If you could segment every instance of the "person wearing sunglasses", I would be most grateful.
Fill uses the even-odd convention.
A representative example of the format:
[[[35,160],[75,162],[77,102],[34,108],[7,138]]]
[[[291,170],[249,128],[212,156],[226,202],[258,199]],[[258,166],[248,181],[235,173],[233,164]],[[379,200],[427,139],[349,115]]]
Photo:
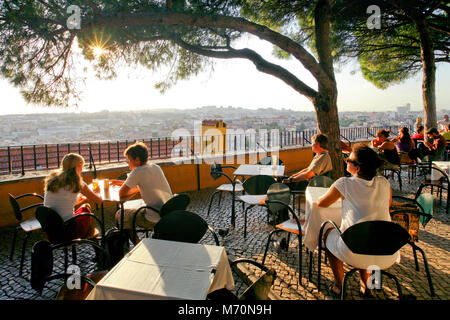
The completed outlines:
[[[326,194],[317,203],[319,207],[328,207],[342,198],[342,217],[340,229],[343,232],[352,225],[365,221],[381,220],[386,221],[391,221],[389,210],[392,200],[392,193],[390,185],[386,178],[376,173],[382,163],[375,151],[367,146],[361,145],[356,147],[347,159],[347,169],[352,177],[343,177],[334,182]],[[332,294],[340,295],[344,275],[343,266],[343,261],[351,265],[360,266],[364,265],[366,269],[360,269],[361,283],[361,295],[370,296],[370,291],[366,290],[366,286],[369,275],[366,268],[372,265],[377,265],[382,269],[391,265],[399,260],[399,252],[389,256],[374,256],[355,254],[348,249],[342,239],[334,229],[329,229],[325,231],[324,240],[327,255],[336,281],[329,289]]]

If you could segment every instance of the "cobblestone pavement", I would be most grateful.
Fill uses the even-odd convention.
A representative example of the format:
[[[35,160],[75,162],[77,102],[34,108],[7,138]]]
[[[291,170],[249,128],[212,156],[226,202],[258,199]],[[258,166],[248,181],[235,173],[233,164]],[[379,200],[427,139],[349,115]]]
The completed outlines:
[[[450,279],[449,268],[450,262],[449,215],[445,213],[445,195],[441,206],[437,200],[434,205],[434,218],[425,226],[420,229],[418,246],[424,250],[428,261],[436,296],[431,298],[422,258],[418,253],[420,270],[416,272],[412,248],[408,245],[401,249],[402,259],[400,264],[395,265],[388,270],[400,280],[404,298],[422,300],[446,300],[450,298]],[[308,256],[303,247],[302,252],[302,286],[298,280],[298,253],[297,240],[292,237],[287,251],[277,249],[277,240],[270,248],[265,264],[278,272],[272,291],[279,298],[285,300],[332,300],[336,298],[328,293],[326,288],[334,280],[330,267],[322,261],[322,284],[320,293],[317,289],[317,251],[314,256],[312,282],[308,281]],[[26,249],[26,259],[23,275],[19,277],[20,252],[23,236],[18,236],[14,259],[10,262],[9,253],[13,231],[12,227],[0,228],[0,299],[16,300],[23,299],[40,300],[53,299],[62,282],[56,281],[49,283],[41,296],[31,288],[29,283],[30,271],[30,255],[32,244],[44,237],[42,232],[37,232],[31,236]],[[273,228],[267,224],[267,212],[265,208],[255,208],[249,212],[247,224],[247,239],[243,238],[243,213],[240,205],[236,205],[236,228],[230,230],[226,236],[220,237],[221,245],[225,246],[230,259],[242,257],[251,258],[261,262],[268,235]],[[189,193],[191,203],[188,209],[203,216],[214,229],[228,228],[230,219],[231,196],[224,193],[220,206],[215,198],[209,217],[207,214],[209,197],[215,189],[211,188]],[[93,261],[94,253],[90,247],[86,246],[78,250],[78,264],[81,268],[82,273],[92,272],[96,266]],[[395,282],[383,276],[383,289],[376,292],[374,299],[397,299]],[[418,187],[418,182],[408,183],[408,176],[403,172],[403,192],[398,191],[398,182],[390,179],[394,194],[412,197]],[[350,279],[348,289],[348,298],[353,300],[368,299],[359,296],[359,278],[356,272]],[[55,254],[55,273],[62,272],[63,258],[62,251]],[[107,228],[113,225],[113,208],[105,211]],[[237,282],[235,293],[239,294],[247,286],[235,275]],[[213,244],[212,236],[208,233],[201,242]],[[257,275],[258,271],[250,266],[248,271]]]

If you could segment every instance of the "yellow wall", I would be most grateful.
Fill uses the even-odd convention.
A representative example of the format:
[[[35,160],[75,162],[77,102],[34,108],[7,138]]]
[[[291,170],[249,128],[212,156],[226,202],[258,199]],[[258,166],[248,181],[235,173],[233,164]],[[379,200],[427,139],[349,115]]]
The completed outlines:
[[[223,158],[212,158],[204,160],[209,163],[195,164],[180,164],[176,165],[172,162],[168,161],[156,161],[161,167],[172,189],[173,193],[177,193],[198,190],[197,170],[199,170],[200,178],[200,189],[214,187],[229,181],[224,177],[214,180],[210,174],[210,165],[214,160],[218,162]],[[8,193],[17,196],[26,193],[37,193],[43,195],[43,181],[46,176],[36,176],[10,180],[0,181],[0,227],[10,225],[17,224],[8,198]],[[280,151],[279,158],[284,162],[286,176],[308,166],[313,156],[310,146],[302,148],[292,148]],[[98,179],[107,178],[112,179],[116,178],[122,173],[128,170],[127,166],[122,165],[113,168],[96,171]],[[266,155],[264,153],[259,155],[254,154],[250,154],[245,155],[245,163],[249,163],[249,157],[253,160],[262,158]],[[91,183],[93,176],[91,173],[84,173],[83,178],[86,183]],[[235,169],[223,169],[231,178]],[[27,219],[33,217],[34,211],[32,210],[23,216]],[[23,206],[29,205],[33,201],[23,201]],[[232,165],[238,166],[236,159]],[[223,163],[224,166],[229,163]]]

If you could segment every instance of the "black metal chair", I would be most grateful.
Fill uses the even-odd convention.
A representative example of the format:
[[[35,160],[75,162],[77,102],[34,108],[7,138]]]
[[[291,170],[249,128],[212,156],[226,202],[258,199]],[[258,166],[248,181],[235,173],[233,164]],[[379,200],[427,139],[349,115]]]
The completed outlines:
[[[438,193],[439,197],[440,204],[442,204],[442,194],[445,189],[447,192],[446,212],[448,215],[450,208],[450,180],[448,174],[444,171],[434,166],[430,165],[429,167],[430,173],[434,172],[441,175],[440,180],[432,180],[432,174],[428,175],[424,175],[424,178],[419,187],[416,193],[415,198],[417,199],[420,195],[425,187],[431,187],[431,194],[433,194],[433,189],[436,188]]]
[[[290,184],[289,185],[290,191],[293,198],[292,201],[292,207],[295,212],[295,203],[298,197],[304,197],[306,189],[309,185],[310,181],[314,179],[314,183],[316,187],[330,187],[326,184],[330,183],[328,181],[329,178],[332,182],[331,177],[332,171],[327,171],[329,172],[324,173],[321,175],[315,176],[308,180],[306,180]],[[318,178],[320,177],[327,177],[325,178]],[[299,212],[300,210],[300,203],[299,205]]]
[[[318,175],[320,176],[315,176],[309,180],[308,186],[313,187],[318,187],[329,188],[334,182],[334,180],[327,176],[323,175]]]
[[[419,223],[422,223],[423,227],[432,219],[432,198],[431,194],[421,194],[417,200],[399,196],[392,196],[393,202],[390,211],[392,221],[396,222],[403,226],[410,234],[411,238],[408,244],[412,247],[416,271],[419,271],[419,265],[417,255],[418,250],[422,255],[423,260],[430,291],[432,298],[435,294],[427,259],[423,250],[415,244],[419,241]],[[430,210],[430,198],[427,199],[427,195],[431,197],[431,213]]]
[[[56,300],[84,300],[98,281],[106,274],[106,271],[100,272],[96,272],[93,274],[87,275],[68,273],[67,268],[64,273],[57,274],[53,274],[54,258],[53,254],[54,250],[61,248],[64,244],[52,245],[47,241],[41,240],[33,244],[31,256],[31,274],[30,281],[31,287],[41,295],[46,283],[58,279],[64,279],[65,281],[56,296]],[[102,251],[106,256],[106,251],[99,245],[89,242],[90,245],[94,245],[98,251]],[[70,282],[70,288],[66,285]],[[76,272],[80,270],[72,270]]]
[[[230,263],[231,268],[238,271],[238,264],[248,263],[253,265],[257,267],[262,270],[262,274],[251,284],[247,288],[243,293],[238,296],[234,294],[230,291],[225,288],[217,290],[208,294],[207,299],[213,301],[227,301],[248,300],[252,301],[259,300],[269,300],[269,295],[270,289],[274,282],[276,278],[276,271],[270,268],[270,269],[254,260],[241,258],[235,260]]]
[[[22,274],[24,261],[25,250],[27,242],[33,231],[40,230],[41,226],[35,217],[27,220],[23,220],[23,213],[28,210],[36,208],[42,205],[42,202],[36,203],[23,208],[19,204],[18,200],[21,199],[33,197],[43,201],[44,199],[42,196],[35,193],[31,193],[23,194],[19,196],[15,197],[9,193],[8,193],[10,203],[13,209],[14,214],[18,224],[14,230],[10,254],[10,260],[13,260],[13,257],[16,243],[17,235],[19,230],[23,230],[25,234],[23,241],[21,255],[21,259],[19,272],[19,276],[23,275]]]
[[[219,193],[219,199],[218,206],[220,206],[221,198],[223,192],[227,192],[231,193],[234,201],[235,197],[235,192],[242,192],[244,189],[240,180],[235,178],[231,179],[227,174],[223,172],[223,168],[230,168],[237,169],[236,167],[231,165],[223,166],[219,164],[215,163],[211,165],[210,173],[214,180],[215,180],[223,176],[231,182],[227,184],[223,184],[216,188],[216,190],[210,197],[208,209],[207,216],[209,216],[212,204],[215,196]]]
[[[272,157],[270,156],[262,158],[259,162],[258,160],[257,164],[262,165],[274,165],[272,162]],[[277,164],[276,165],[280,165],[280,166],[284,165],[284,163],[278,156],[277,160]]]
[[[42,226],[42,230],[45,232],[50,243],[56,248],[62,248],[64,252],[64,264],[65,270],[67,270],[68,264],[68,248],[72,247],[72,261],[75,265],[77,259],[76,246],[78,244],[91,244],[94,248],[99,246],[96,241],[100,241],[104,248],[103,240],[105,235],[104,227],[100,219],[94,215],[89,213],[85,213],[77,215],[64,222],[57,212],[50,208],[45,206],[40,206],[36,211],[36,218]],[[71,223],[77,219],[82,217],[89,217],[95,219],[100,229],[100,235],[95,235],[95,237],[90,239],[73,239],[69,236],[67,231],[71,228]]]
[[[262,196],[266,196],[269,189],[272,184],[276,183],[276,181],[273,177],[262,175],[257,175],[249,178],[243,182],[244,191],[244,195],[239,196],[238,200],[243,204],[244,212],[244,238],[246,238],[247,232],[247,217],[248,211],[256,206],[265,206],[265,199],[261,200]],[[245,208],[245,204],[248,204],[247,208]]]
[[[410,241],[410,234],[401,226],[395,222],[383,221],[368,221],[359,223],[352,226],[341,232],[338,226],[332,220],[328,220],[322,223],[319,235],[318,273],[317,287],[320,292],[321,278],[321,256],[322,252],[325,248],[323,245],[323,235],[325,227],[329,224],[336,230],[347,247],[355,254],[370,255],[378,256],[379,255],[391,255],[395,253]],[[341,290],[341,300],[345,300],[346,294],[347,281],[352,273],[357,272],[358,268],[354,268],[345,274]],[[400,283],[395,276],[389,273],[384,270],[380,270],[381,274],[389,277],[395,281],[400,300],[402,296]]]
[[[271,213],[287,210],[289,213],[285,220],[276,225],[275,228],[269,235],[266,246],[262,261],[264,265],[270,243],[273,235],[283,232],[287,232],[289,234],[296,234],[298,239],[299,269],[298,268],[299,276],[299,283],[302,284],[302,237],[303,235],[301,222],[295,213],[289,205],[290,201],[290,191],[287,185],[276,183],[271,186],[267,194],[268,198],[266,201],[266,205]]]
[[[145,209],[150,209],[158,213],[161,218],[169,213],[173,211],[180,210],[185,210],[188,206],[190,202],[190,199],[188,195],[184,193],[179,193],[181,194],[176,194],[170,199],[159,209],[149,206],[143,206],[136,210],[134,214],[132,224],[134,233],[140,232],[144,232],[148,238],[148,232],[152,231],[151,229],[141,228],[136,230],[136,220],[138,214],[145,214]]]
[[[184,210],[176,210],[178,211],[173,211],[163,216],[154,227],[152,238],[157,239],[175,241],[193,243],[197,243],[201,240],[208,230],[212,233],[215,243],[219,246],[219,240],[213,228],[209,226],[205,220],[202,217],[195,213]]]

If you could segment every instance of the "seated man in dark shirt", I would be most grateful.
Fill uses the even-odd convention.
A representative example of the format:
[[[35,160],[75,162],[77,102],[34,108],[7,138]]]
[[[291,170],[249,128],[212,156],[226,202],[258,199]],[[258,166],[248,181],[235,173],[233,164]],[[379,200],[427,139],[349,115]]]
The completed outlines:
[[[422,158],[428,157],[427,161],[436,161],[441,160],[444,154],[446,149],[447,143],[446,139],[442,136],[436,128],[432,128],[428,130],[427,135],[429,141],[424,141],[424,147],[422,151]]]

